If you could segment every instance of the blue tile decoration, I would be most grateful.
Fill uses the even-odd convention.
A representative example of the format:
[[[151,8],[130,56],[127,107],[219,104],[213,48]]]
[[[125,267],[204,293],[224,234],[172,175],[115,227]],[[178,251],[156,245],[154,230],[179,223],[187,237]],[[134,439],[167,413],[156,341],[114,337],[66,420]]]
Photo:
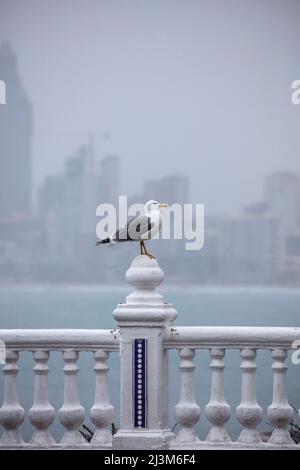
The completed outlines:
[[[146,338],[135,338],[133,345],[133,366],[134,408],[134,426],[138,428],[146,428],[146,360]]]

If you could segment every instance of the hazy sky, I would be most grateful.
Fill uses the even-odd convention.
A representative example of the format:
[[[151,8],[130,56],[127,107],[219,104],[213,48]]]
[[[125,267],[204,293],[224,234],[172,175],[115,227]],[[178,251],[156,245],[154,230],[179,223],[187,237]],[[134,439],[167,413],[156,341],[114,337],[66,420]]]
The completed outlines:
[[[184,173],[191,177],[193,201],[204,202],[208,211],[234,211],[249,201],[260,197],[263,175],[277,169],[289,169],[300,173],[300,107],[291,104],[291,82],[300,78],[300,0],[294,0],[56,0],[0,0],[0,40],[8,39],[17,53],[22,80],[34,105],[35,118],[34,151],[34,179],[36,187],[46,174],[61,170],[64,159],[93,131],[97,137],[96,142],[99,153],[116,152],[121,156],[123,178],[122,193],[131,193],[140,179],[154,178],[171,173]],[[111,138],[106,142],[100,135],[109,131]]]

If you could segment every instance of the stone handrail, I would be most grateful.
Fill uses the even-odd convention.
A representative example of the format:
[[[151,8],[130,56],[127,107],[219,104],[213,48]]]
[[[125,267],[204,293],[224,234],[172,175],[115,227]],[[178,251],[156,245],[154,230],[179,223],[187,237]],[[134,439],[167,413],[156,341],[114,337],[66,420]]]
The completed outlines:
[[[73,349],[79,351],[95,351],[99,349],[111,352],[119,350],[119,334],[118,330],[78,329],[0,329],[0,339],[5,343],[6,349],[11,349],[17,351],[32,351],[43,350],[60,351],[68,349]]]
[[[212,347],[235,349],[240,349],[245,347],[259,349],[272,349],[279,348],[288,350],[292,349],[293,342],[300,339],[300,327],[264,327],[230,326],[176,326],[172,327],[170,326],[165,329],[164,344],[167,349],[178,348],[208,349]]]

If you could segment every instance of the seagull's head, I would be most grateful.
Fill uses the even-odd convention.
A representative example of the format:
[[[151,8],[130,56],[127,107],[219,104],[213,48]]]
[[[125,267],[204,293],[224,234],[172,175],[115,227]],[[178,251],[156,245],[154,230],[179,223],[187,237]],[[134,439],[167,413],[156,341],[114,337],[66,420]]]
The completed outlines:
[[[162,208],[167,207],[168,207],[168,204],[164,203],[160,203],[154,200],[149,200],[145,205],[145,213],[148,214],[153,211],[161,211]]]

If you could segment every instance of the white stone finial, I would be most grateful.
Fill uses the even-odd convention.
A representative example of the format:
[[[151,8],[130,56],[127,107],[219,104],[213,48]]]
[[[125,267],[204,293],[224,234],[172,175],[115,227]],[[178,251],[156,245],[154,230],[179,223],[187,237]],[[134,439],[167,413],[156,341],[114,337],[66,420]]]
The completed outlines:
[[[119,304],[113,313],[114,317],[118,322],[118,325],[122,324],[139,325],[143,323],[161,324],[170,324],[177,316],[177,312],[173,306],[164,302],[164,297],[155,290],[162,282],[164,278],[164,274],[156,259],[151,259],[144,255],[139,255],[134,259],[126,273],[126,280],[135,290],[126,297],[126,302]]]
[[[127,303],[133,303],[148,302],[163,303],[163,296],[154,291],[162,282],[164,278],[164,274],[156,259],[151,259],[144,255],[139,255],[134,259],[126,273],[126,279],[129,284],[135,288],[134,292],[127,297]]]

